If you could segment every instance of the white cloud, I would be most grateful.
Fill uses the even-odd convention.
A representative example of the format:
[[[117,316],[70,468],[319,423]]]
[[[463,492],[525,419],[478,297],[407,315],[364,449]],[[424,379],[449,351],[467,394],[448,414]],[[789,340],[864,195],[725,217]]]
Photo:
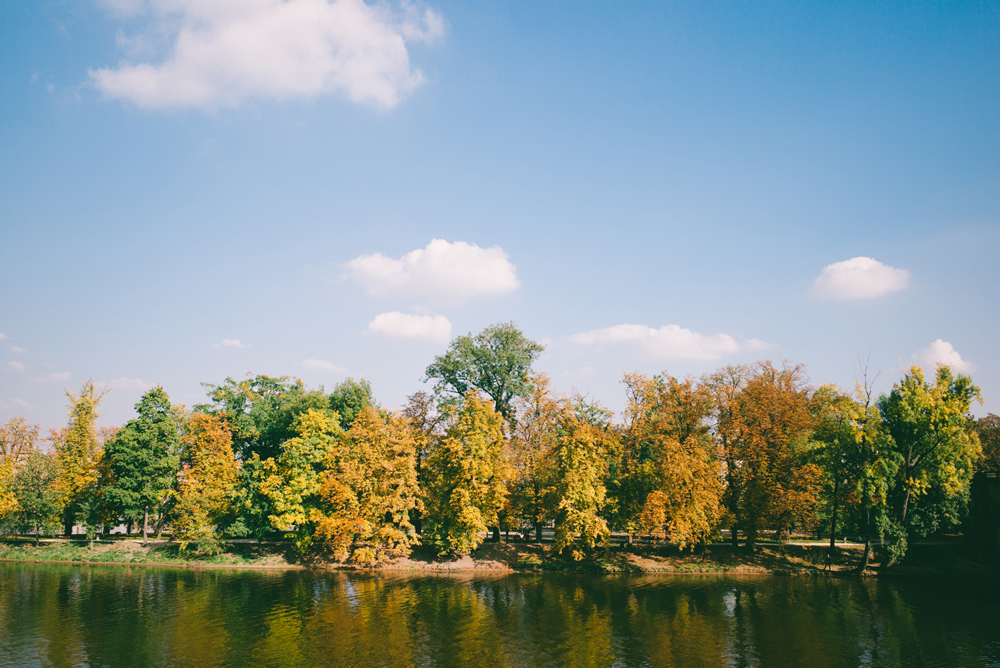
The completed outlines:
[[[711,361],[745,350],[759,350],[772,346],[756,339],[752,339],[741,344],[735,338],[726,334],[706,335],[675,325],[666,325],[658,329],[636,324],[623,324],[576,334],[569,337],[570,342],[583,346],[601,348],[607,345],[626,344],[637,346],[646,353],[657,358],[683,360]]]
[[[360,256],[346,263],[346,274],[373,295],[401,294],[410,295],[440,303],[459,304],[475,297],[506,294],[515,290],[520,286],[515,266],[509,262],[507,254],[498,246],[484,249],[474,244],[458,241],[453,243],[440,239],[434,239],[425,248],[414,250],[395,260],[378,253]]]
[[[812,293],[816,298],[847,301],[852,300],[873,298],[904,289],[909,285],[910,273],[904,269],[895,268],[868,257],[862,256],[831,264],[824,268],[813,284]]]
[[[25,349],[18,346],[9,346],[9,351],[13,353],[25,353],[26,351]]]
[[[146,388],[150,387],[149,384],[139,379],[123,377],[120,377],[105,384],[108,387],[113,389],[128,390],[146,389]]]
[[[328,361],[311,358],[298,363],[300,364],[298,365],[307,370],[318,370],[330,372],[339,375],[347,375],[347,369],[336,365]]]
[[[225,339],[220,342],[212,345],[216,349],[227,348],[249,349],[253,345],[243,343],[238,339]]]
[[[452,326],[449,320],[445,316],[439,315],[424,315],[406,314],[395,311],[377,315],[369,324],[365,333],[389,338],[412,339],[439,342],[447,342],[450,338]]]
[[[16,361],[10,361],[6,367],[6,371],[12,373],[24,373],[26,369],[25,365],[23,363]]]
[[[930,371],[936,368],[938,363],[946,364],[959,373],[969,373],[974,369],[974,365],[963,359],[950,343],[939,338],[912,356],[912,361]]]
[[[71,378],[71,374],[68,372],[58,372],[35,378],[36,382],[63,382],[67,381]]]
[[[8,337],[1,333],[0,334],[0,340],[4,340],[8,338]]]
[[[9,400],[0,400],[0,406],[3,410],[28,409],[32,409],[33,405],[21,399],[16,398]]]
[[[444,35],[445,22],[439,13],[428,8],[421,12],[405,2],[402,11],[394,11],[387,3],[368,4],[362,0],[102,0],[113,12],[126,16],[149,15],[151,36],[167,34],[171,45],[167,57],[159,63],[122,61],[117,67],[90,70],[91,81],[105,95],[130,101],[143,108],[192,107],[211,109],[236,106],[249,99],[279,99],[310,98],[338,91],[354,102],[389,108],[424,81],[421,71],[410,66],[407,42],[433,42]],[[146,43],[141,36],[117,38],[127,53]]]

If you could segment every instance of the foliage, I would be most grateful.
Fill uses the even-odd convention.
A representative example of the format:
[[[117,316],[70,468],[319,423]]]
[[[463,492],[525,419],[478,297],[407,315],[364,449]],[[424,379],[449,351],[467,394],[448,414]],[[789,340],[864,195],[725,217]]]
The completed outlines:
[[[57,465],[53,457],[38,450],[30,450],[23,458],[14,477],[13,490],[17,500],[17,510],[12,514],[13,524],[22,531],[34,531],[36,544],[41,533],[56,522],[61,507],[59,490],[56,485]]]
[[[649,378],[633,373],[625,378],[631,403],[625,410],[632,418],[628,434],[630,439],[642,441],[640,445],[631,447],[648,453],[638,484],[647,488],[639,522],[647,532],[683,547],[706,541],[717,529],[721,518],[722,472],[707,422],[711,409],[711,394],[708,388],[689,379],[683,382],[668,376]]]
[[[552,453],[557,440],[561,409],[550,388],[551,380],[546,374],[539,373],[531,379],[531,392],[526,396],[516,398],[514,406],[517,415],[510,444],[511,460],[514,471],[512,490],[514,512],[531,523],[535,531],[536,540],[541,541],[542,524],[553,514],[545,496],[552,483]]]
[[[602,514],[607,495],[604,479],[607,472],[606,457],[610,435],[607,429],[585,419],[591,414],[579,402],[564,401],[561,407],[558,426],[558,437],[550,455],[553,473],[551,490],[553,510],[556,525],[555,548],[560,551],[579,540],[590,549],[598,542],[606,541],[610,534],[607,523]],[[582,552],[573,551],[574,559],[582,558]]]
[[[397,414],[381,415],[374,407],[368,406],[355,415],[349,431],[342,435],[335,447],[328,451],[320,490],[322,509],[313,510],[311,519],[316,523],[316,536],[328,544],[341,561],[346,558],[355,544],[354,559],[360,563],[373,563],[384,553],[397,555],[409,553],[411,545],[419,542],[410,519],[410,511],[422,508],[415,466],[417,443],[415,431],[405,417]]]
[[[482,542],[481,533],[496,524],[507,493],[507,479],[510,474],[505,452],[502,419],[490,402],[481,398],[475,390],[469,390],[460,406],[452,408],[453,419],[439,446],[427,462],[428,471],[425,504],[427,512],[425,534],[447,549],[468,554]]]
[[[921,368],[914,366],[893,388],[889,395],[879,397],[878,408],[887,434],[891,437],[888,446],[900,460],[892,486],[892,517],[883,524],[891,528],[896,540],[909,534],[927,535],[939,529],[957,525],[961,520],[967,506],[972,475],[981,450],[972,422],[967,415],[972,402],[980,398],[980,390],[967,375],[955,375],[949,366],[939,365],[933,384],[927,383]]]
[[[32,452],[37,449],[40,426],[28,424],[24,417],[14,417],[0,427],[0,520],[18,510],[17,496],[14,490],[14,478],[18,465]]]
[[[979,438],[982,449],[982,455],[977,464],[977,470],[986,471],[1000,471],[1000,417],[992,413],[976,421],[975,428]]]
[[[158,386],[145,393],[135,407],[137,418],[128,421],[105,446],[104,451],[110,467],[111,481],[104,489],[109,507],[136,522],[142,519],[144,543],[147,539],[149,514],[159,512],[173,486],[179,466],[179,435],[173,419],[169,397],[162,387]]]
[[[68,427],[61,431],[52,431],[51,440],[54,445],[60,495],[60,504],[63,510],[63,522],[65,531],[68,535],[74,526],[80,503],[86,500],[89,492],[98,481],[99,473],[97,465],[100,457],[100,442],[96,426],[97,409],[106,390],[97,390],[92,381],[88,380],[84,383],[79,394],[65,392],[70,404]]]
[[[425,380],[436,380],[435,393],[445,397],[447,403],[455,404],[464,399],[472,389],[480,391],[492,400],[496,411],[507,421],[513,420],[515,416],[513,401],[516,396],[527,396],[530,390],[529,379],[532,365],[545,347],[527,338],[513,323],[502,323],[489,326],[477,335],[459,336],[450,343],[448,351],[443,355],[436,356],[433,363],[426,368]]]
[[[184,550],[192,542],[196,544],[199,552],[211,555],[222,551],[219,528],[220,522],[231,510],[239,466],[233,451],[231,434],[225,421],[217,415],[194,413],[188,420],[186,432],[181,438],[184,464],[180,474],[173,524],[175,536]]]
[[[329,396],[329,408],[338,414],[342,428],[346,430],[350,428],[356,416],[365,409],[371,408],[378,409],[378,404],[374,397],[370,383],[363,379],[357,382],[352,378],[348,378],[335,386]]]

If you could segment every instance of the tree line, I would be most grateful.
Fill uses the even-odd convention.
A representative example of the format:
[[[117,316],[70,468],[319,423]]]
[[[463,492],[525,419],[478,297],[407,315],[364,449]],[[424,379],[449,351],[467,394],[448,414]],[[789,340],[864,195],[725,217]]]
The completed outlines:
[[[972,418],[968,410],[981,393],[970,377],[940,365],[932,379],[914,366],[887,393],[876,396],[864,374],[852,393],[830,385],[811,388],[801,365],[768,361],[723,367],[700,378],[625,374],[625,408],[619,417],[584,396],[555,394],[547,376],[532,369],[542,348],[508,322],[456,339],[425,370],[434,391],[414,393],[400,412],[380,407],[368,382],[348,379],[331,390],[308,388],[296,378],[260,375],[206,385],[207,401],[190,409],[172,404],[161,386],[147,391],[136,406],[136,417],[118,428],[96,426],[103,391],[88,382],[69,398],[68,426],[49,434],[50,451],[43,451],[39,427],[16,417],[0,428],[0,521],[10,530],[36,535],[81,525],[91,540],[121,522],[147,536],[168,529],[181,546],[209,555],[221,551],[226,537],[292,536],[301,550],[324,549],[341,559],[367,565],[408,552],[419,542],[444,551],[467,552],[513,528],[540,542],[544,525],[554,527],[554,547],[582,558],[587,550],[608,542],[612,531],[651,536],[686,548],[718,540],[724,527],[751,549],[765,534],[785,538],[794,530],[834,537],[849,532],[863,537],[867,565],[875,538],[884,545],[888,564],[902,557],[911,538],[958,526],[966,511],[973,472],[1000,468],[1000,417]]]

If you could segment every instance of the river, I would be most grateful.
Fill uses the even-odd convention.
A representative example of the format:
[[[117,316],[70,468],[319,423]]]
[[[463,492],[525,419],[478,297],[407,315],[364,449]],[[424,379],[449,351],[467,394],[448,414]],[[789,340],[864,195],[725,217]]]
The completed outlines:
[[[0,563],[0,666],[277,666],[527,666],[1000,666],[1000,617],[997,587],[928,580],[869,580],[811,577],[638,576],[468,574],[441,576],[344,574],[335,572],[206,570],[6,563]]]

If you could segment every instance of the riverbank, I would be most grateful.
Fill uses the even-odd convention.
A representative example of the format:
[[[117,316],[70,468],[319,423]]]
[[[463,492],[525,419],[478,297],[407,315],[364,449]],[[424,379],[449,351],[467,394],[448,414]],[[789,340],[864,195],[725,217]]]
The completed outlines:
[[[147,547],[137,540],[96,541],[92,548],[83,540],[44,541],[38,546],[26,541],[0,541],[0,561],[136,565],[199,568],[369,570],[434,574],[465,571],[666,574],[692,574],[856,576],[863,552],[861,544],[838,545],[833,563],[826,568],[826,544],[762,544],[753,552],[721,543],[696,553],[662,545],[637,545],[626,551],[619,548],[593,550],[581,559],[555,552],[551,545],[528,543],[486,543],[470,555],[440,556],[434,548],[419,545],[410,556],[396,559],[372,569],[337,562],[319,550],[301,556],[290,543],[229,543],[224,553],[207,558],[170,541],[149,541]],[[953,576],[974,578],[999,577],[997,561],[970,554],[961,544],[913,544],[905,560],[884,574],[874,564],[865,572],[865,576],[890,575],[894,577]]]

